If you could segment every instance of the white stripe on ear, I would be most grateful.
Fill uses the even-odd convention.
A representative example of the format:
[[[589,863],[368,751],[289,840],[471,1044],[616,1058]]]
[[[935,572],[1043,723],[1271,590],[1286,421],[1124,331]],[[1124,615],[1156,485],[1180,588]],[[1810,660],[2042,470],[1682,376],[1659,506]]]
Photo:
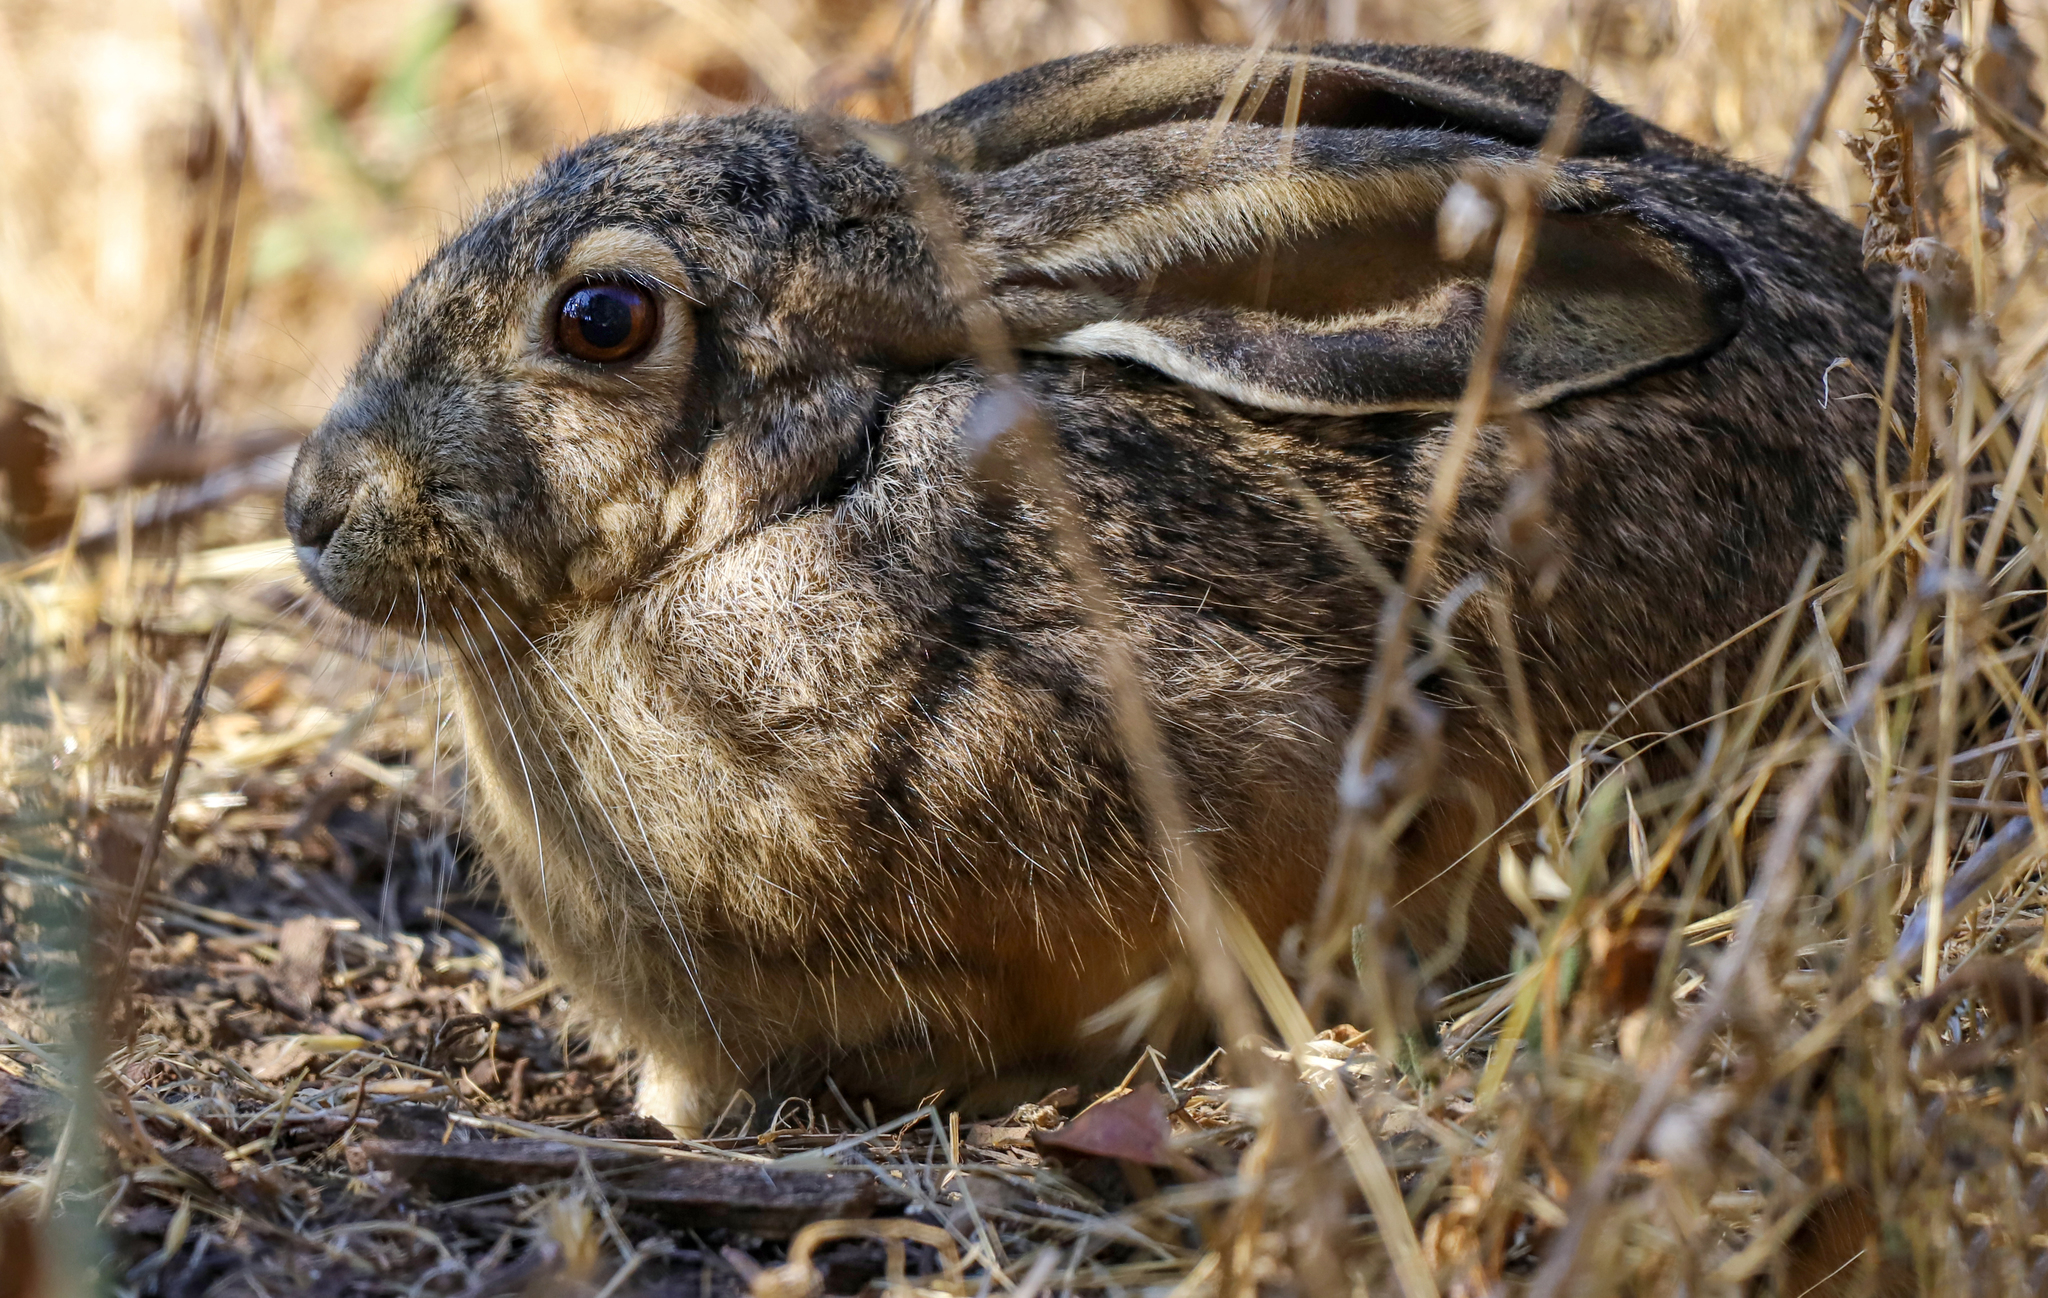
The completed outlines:
[[[1254,408],[1287,413],[1342,416],[1447,409],[1442,400],[1410,400],[1372,403],[1333,401],[1265,384],[1231,373],[1136,321],[1113,320],[1087,325],[1056,338],[1029,345],[1028,349],[1063,355],[1124,360],[1142,364],[1199,389]]]

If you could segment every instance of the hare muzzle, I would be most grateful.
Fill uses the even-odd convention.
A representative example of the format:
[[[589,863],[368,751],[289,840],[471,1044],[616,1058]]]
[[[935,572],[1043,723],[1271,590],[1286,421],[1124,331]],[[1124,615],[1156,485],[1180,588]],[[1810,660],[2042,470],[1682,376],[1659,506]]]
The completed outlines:
[[[477,621],[532,624],[552,602],[574,596],[601,599],[641,572],[673,530],[677,456],[667,452],[688,438],[691,329],[683,270],[666,246],[637,229],[600,228],[577,239],[549,273],[515,266],[488,240],[452,245],[402,293],[349,385],[301,453],[287,495],[287,522],[309,581],[340,607],[367,620],[436,628],[458,639]]]
[[[363,619],[405,628],[445,624],[450,617],[496,605],[506,610],[526,607],[546,597],[548,582],[523,556],[532,544],[516,537],[541,507],[538,477],[507,438],[490,433],[496,420],[455,386],[382,384],[353,389],[308,439],[287,490],[286,519],[302,569],[315,588],[341,608]]]

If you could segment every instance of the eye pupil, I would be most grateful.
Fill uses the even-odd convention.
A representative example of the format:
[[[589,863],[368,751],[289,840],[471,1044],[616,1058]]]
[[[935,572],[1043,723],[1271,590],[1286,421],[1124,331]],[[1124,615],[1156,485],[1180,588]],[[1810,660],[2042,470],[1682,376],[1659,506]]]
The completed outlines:
[[[566,310],[576,321],[583,339],[596,349],[610,349],[622,345],[631,335],[633,310],[618,291],[605,288],[581,289],[570,298]]]
[[[648,294],[634,286],[619,284],[592,284],[574,290],[562,301],[557,326],[557,341],[564,351],[585,361],[606,362],[625,359],[652,341],[654,309]]]

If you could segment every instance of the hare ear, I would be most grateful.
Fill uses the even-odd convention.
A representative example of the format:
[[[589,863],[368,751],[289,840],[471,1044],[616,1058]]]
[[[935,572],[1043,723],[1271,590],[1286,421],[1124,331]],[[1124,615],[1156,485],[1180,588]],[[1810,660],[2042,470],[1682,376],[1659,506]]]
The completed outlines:
[[[1156,46],[1104,50],[1039,65],[983,85],[905,124],[912,142],[928,157],[964,171],[1000,170],[1048,149],[1168,122],[1211,119],[1226,102],[1236,121],[1273,125],[1288,119],[1307,126],[1437,129],[1466,132],[1524,146],[1539,144],[1571,79],[1564,74],[1489,52],[1434,47],[1363,44],[1317,47],[1307,54],[1267,53],[1255,57],[1231,48]],[[1641,152],[1645,142],[1641,122],[1598,96],[1585,95],[1574,141],[1577,156],[1618,156]]]
[[[1452,408],[1463,393],[1482,329],[1489,258],[1444,256],[1437,241],[1438,190],[1403,185],[1385,203],[1309,231],[1277,230],[1273,239],[1231,246],[1215,236],[1229,227],[1261,234],[1261,219],[1234,203],[1180,205],[1165,217],[1206,235],[1192,247],[1155,238],[1158,214],[1104,227],[1085,245],[1015,259],[993,296],[1018,343],[1027,349],[1135,361],[1219,396],[1267,410],[1336,415]],[[1727,343],[1739,326],[1742,292],[1728,265],[1698,241],[1623,207],[1572,206],[1547,212],[1538,228],[1534,255],[1514,301],[1497,372],[1504,396],[1531,410],[1706,357]],[[1290,188],[1277,178],[1270,186],[1247,185],[1236,197],[1254,205],[1263,193],[1280,209]]]
[[[1451,408],[1462,393],[1480,332],[1490,255],[1447,255],[1439,249],[1438,213],[1456,174],[1527,166],[1532,151],[1484,137],[1429,131],[1231,126],[1219,133],[1191,123],[1151,126],[1043,151],[1004,171],[953,177],[963,235],[1016,342],[1030,349],[1131,360],[1213,393],[1259,408],[1325,415]],[[1700,358],[1722,347],[1738,328],[1743,292],[1728,263],[1651,198],[1621,190],[1628,178],[1609,164],[1566,163],[1556,170],[1500,359],[1499,379],[1523,406],[1535,408]]]

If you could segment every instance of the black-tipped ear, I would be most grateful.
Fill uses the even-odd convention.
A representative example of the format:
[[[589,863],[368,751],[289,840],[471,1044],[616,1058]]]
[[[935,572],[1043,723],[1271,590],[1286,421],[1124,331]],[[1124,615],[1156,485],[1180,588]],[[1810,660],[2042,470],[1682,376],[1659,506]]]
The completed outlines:
[[[904,125],[914,144],[936,161],[967,171],[1008,168],[1041,151],[1168,122],[1206,120],[1228,101],[1235,121],[1270,124],[1283,122],[1297,69],[1302,81],[1297,123],[1308,126],[1456,131],[1530,147],[1541,141],[1570,80],[1565,74],[1494,54],[1468,50],[1362,44],[1319,46],[1307,54],[1269,52],[1248,62],[1246,51],[1228,48],[1155,46],[1106,50],[1042,64],[984,85]],[[1640,121],[1605,100],[1586,94],[1573,150],[1577,156],[1617,156],[1640,152],[1645,145]]]

